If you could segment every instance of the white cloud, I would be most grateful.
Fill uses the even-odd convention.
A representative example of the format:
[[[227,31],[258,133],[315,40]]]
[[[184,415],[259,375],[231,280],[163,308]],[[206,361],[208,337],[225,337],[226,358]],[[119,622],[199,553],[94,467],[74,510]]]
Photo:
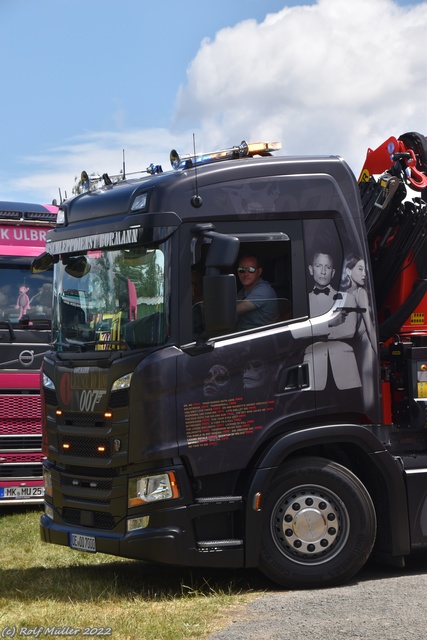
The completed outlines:
[[[169,151],[173,146],[181,153],[192,152],[192,133],[196,134],[197,151],[202,152],[239,144],[241,140],[281,141],[283,154],[336,154],[344,157],[357,175],[361,168],[368,147],[374,148],[390,136],[416,130],[427,135],[427,2],[403,8],[390,0],[319,0],[316,5],[295,6],[267,16],[262,24],[250,19],[218,32],[214,40],[205,39],[187,71],[187,81],[177,96],[174,121],[163,129],[125,130],[120,105],[109,121],[120,120],[120,131],[84,135],[52,150],[44,157],[32,158],[32,171],[9,184],[11,190],[32,193],[32,199],[45,199],[46,192],[56,197],[58,188],[71,194],[74,179],[81,171],[118,173],[122,165],[122,148],[126,151],[127,172],[146,168],[152,162],[169,169]]]
[[[205,40],[188,70],[188,82],[180,91],[177,102],[176,125],[185,126],[189,120],[199,122],[204,145],[237,144],[242,137],[254,139],[281,140],[285,154],[339,154],[346,158],[357,173],[363,161],[368,147],[374,148],[390,135],[398,135],[412,129],[427,134],[427,2],[405,10],[390,0],[319,0],[317,5],[288,8],[268,17],[259,25],[254,21],[246,21],[218,33],[214,41]]]

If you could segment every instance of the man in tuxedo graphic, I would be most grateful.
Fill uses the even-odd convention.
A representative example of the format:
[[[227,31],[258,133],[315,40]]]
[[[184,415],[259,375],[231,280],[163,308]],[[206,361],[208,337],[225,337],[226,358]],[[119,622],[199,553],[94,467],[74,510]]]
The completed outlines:
[[[339,292],[330,284],[335,273],[333,260],[330,254],[318,251],[314,253],[312,262],[309,266],[309,270],[314,282],[313,288],[309,295],[310,315],[313,319],[312,326],[314,343],[306,349],[304,360],[309,366],[312,389],[316,391],[329,391],[332,396],[337,390],[349,394],[349,400],[360,399],[361,381],[352,345],[357,325],[357,304],[353,295],[347,292],[343,293]],[[324,321],[320,318],[326,314]]]

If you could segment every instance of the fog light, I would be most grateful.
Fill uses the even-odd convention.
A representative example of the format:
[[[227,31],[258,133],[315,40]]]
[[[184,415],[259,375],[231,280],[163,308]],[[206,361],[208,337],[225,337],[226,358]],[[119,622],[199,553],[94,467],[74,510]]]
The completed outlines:
[[[131,532],[139,529],[143,529],[147,527],[148,527],[149,521],[149,516],[142,516],[144,517],[131,518],[127,520],[127,532]]]
[[[45,515],[51,519],[53,520],[54,517],[53,508],[52,506],[45,502]]]

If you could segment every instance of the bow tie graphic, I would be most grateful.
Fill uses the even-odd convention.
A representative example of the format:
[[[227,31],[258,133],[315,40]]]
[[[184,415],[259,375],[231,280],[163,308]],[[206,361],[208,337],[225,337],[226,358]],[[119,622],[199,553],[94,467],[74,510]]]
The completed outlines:
[[[330,294],[330,288],[328,287],[321,289],[320,289],[316,287],[313,289],[313,293],[316,295],[323,293],[323,294],[328,295]]]

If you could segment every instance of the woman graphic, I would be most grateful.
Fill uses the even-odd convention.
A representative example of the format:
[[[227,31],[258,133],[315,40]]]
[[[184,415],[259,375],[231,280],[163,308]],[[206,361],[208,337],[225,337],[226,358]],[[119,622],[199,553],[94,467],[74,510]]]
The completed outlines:
[[[377,353],[374,324],[372,320],[368,294],[365,287],[367,276],[364,258],[356,254],[349,254],[344,261],[342,275],[341,290],[352,294],[359,309],[357,326],[355,336],[354,350],[356,357],[362,382],[363,396],[365,404],[365,410],[367,413],[374,404],[375,385],[372,379],[373,366]]]

